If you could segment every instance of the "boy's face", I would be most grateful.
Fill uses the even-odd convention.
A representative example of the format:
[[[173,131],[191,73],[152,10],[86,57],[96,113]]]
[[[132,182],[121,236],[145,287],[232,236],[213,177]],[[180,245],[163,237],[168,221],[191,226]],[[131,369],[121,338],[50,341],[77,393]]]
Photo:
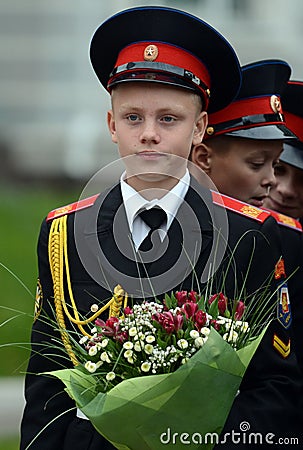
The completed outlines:
[[[129,184],[138,190],[156,187],[171,189],[185,173],[187,162],[191,147],[201,142],[207,123],[207,114],[201,111],[201,103],[199,97],[186,90],[161,84],[140,82],[128,82],[119,86],[112,92],[112,110],[108,112],[108,124],[113,142],[118,144],[120,156],[124,159]]]
[[[208,175],[216,186],[219,192],[258,207],[262,207],[265,199],[268,194],[269,188],[275,184],[274,167],[282,150],[282,145],[281,141],[271,141],[228,137],[222,136],[206,142],[200,152],[204,151],[204,155],[199,154],[199,150],[200,146],[198,146],[197,151],[193,150],[192,161],[203,169]]]
[[[277,182],[276,186],[270,190],[269,196],[266,200],[265,205],[267,208],[272,209],[289,216],[296,218],[303,218],[303,170],[282,162],[279,162],[275,168],[275,174]]]

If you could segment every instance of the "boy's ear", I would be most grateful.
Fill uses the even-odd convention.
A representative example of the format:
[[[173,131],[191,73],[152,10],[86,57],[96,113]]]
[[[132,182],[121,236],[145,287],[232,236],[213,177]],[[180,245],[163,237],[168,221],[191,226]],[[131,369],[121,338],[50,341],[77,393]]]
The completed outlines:
[[[208,117],[207,112],[203,111],[199,114],[195,126],[193,139],[192,144],[195,145],[200,144],[202,141],[203,137],[205,133],[208,122]]]
[[[191,155],[191,161],[205,172],[209,174],[211,167],[211,153],[212,155],[211,147],[207,146],[206,144],[202,142],[202,143],[196,145],[192,148]]]
[[[110,132],[112,141],[113,143],[117,143],[116,127],[114,117],[113,111],[111,110],[110,109],[107,113],[107,120],[108,128]]]

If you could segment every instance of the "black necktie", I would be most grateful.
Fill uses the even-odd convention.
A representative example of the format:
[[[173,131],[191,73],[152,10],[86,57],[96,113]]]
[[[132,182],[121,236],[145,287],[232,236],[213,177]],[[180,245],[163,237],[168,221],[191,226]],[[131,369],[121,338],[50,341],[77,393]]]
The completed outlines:
[[[151,250],[156,241],[155,238],[157,237],[160,244],[160,238],[159,233],[154,232],[159,229],[162,224],[167,220],[167,216],[165,212],[162,208],[158,207],[154,207],[150,209],[142,211],[139,215],[144,222],[151,228],[147,236],[139,246],[139,250],[145,252]],[[151,237],[153,233],[153,243]]]

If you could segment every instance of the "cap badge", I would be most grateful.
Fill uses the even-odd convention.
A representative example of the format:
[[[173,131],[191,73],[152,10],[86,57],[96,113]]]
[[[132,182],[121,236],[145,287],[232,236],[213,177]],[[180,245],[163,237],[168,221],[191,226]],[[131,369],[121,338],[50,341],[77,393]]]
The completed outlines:
[[[151,44],[147,46],[144,51],[144,60],[149,61],[154,61],[158,56],[158,48],[156,45],[152,44]]]
[[[270,99],[270,104],[272,109],[274,113],[280,113],[281,109],[281,103],[279,97],[275,96],[277,95],[272,95]]]

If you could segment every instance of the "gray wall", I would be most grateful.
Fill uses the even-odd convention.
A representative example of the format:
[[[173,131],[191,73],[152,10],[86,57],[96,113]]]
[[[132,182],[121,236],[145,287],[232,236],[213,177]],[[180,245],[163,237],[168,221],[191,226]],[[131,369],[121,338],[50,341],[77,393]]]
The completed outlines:
[[[293,67],[292,79],[303,79],[303,61],[302,55],[303,33],[302,29],[303,9],[302,0],[193,0],[169,0],[160,2],[150,1],[141,2],[122,0],[107,1],[99,0],[1,0],[0,12],[0,156],[2,163],[2,174],[10,174],[41,178],[66,176],[75,179],[88,177],[106,163],[117,158],[117,151],[109,138],[105,123],[107,109],[109,105],[109,98],[97,81],[89,63],[88,48],[91,36],[99,23],[115,12],[131,6],[158,4],[181,8],[196,14],[222,32],[235,48],[242,64],[264,58],[283,58]]]

